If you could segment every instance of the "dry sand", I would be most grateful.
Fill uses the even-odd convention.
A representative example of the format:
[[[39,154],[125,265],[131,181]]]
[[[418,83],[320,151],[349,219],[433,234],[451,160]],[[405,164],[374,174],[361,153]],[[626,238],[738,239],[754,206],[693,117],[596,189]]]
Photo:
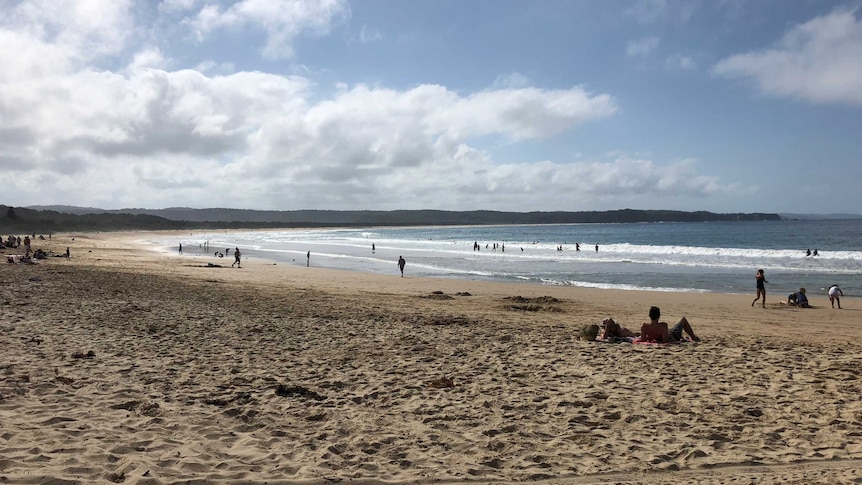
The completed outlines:
[[[538,481],[542,483],[861,483],[862,478],[862,317],[860,300],[842,299],[844,310],[831,309],[825,295],[812,296],[813,309],[786,308],[772,294],[766,309],[749,306],[753,295],[685,294],[601,290],[360,274],[250,260],[240,269],[204,267],[212,259],[160,254],[134,247],[135,234],[58,235],[33,245],[60,253],[70,245],[72,260],[52,257],[35,265],[3,264],[0,295],[0,483],[394,483]],[[651,304],[660,306],[667,321],[686,315],[704,341],[673,346],[639,346],[578,341],[578,327],[612,316],[627,327],[638,328]]]

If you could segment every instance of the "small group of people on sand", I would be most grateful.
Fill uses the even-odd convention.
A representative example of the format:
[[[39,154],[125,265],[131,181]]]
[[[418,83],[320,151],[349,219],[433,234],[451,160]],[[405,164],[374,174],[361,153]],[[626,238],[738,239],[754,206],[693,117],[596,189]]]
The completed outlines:
[[[590,340],[596,340],[609,341],[623,339],[641,343],[672,343],[685,341],[686,335],[691,341],[699,342],[700,338],[695,334],[687,318],[683,317],[671,328],[666,322],[660,322],[661,313],[659,307],[653,306],[649,309],[648,314],[650,321],[642,324],[639,333],[622,326],[611,318],[607,318],[602,321],[602,329],[597,325],[589,326],[595,328],[585,330],[581,337]]]
[[[781,304],[803,308],[811,308],[806,292],[806,288],[802,287],[798,291],[789,294],[786,301],[780,301]],[[768,283],[763,269],[758,269],[755,275],[756,281],[756,297],[751,304],[752,308],[762,297],[762,305],[765,309],[766,290],[765,283]],[[840,298],[844,293],[837,284],[832,284],[827,291],[832,308],[835,308],[836,302],[841,310]]]
[[[799,291],[789,294],[786,302],[780,302],[783,304],[800,307],[801,308],[811,308],[806,294],[806,290],[804,287],[799,289]],[[833,284],[827,291],[827,292],[832,308],[835,308],[836,302],[840,310],[841,308],[840,297],[843,296],[843,291],[837,284]]]

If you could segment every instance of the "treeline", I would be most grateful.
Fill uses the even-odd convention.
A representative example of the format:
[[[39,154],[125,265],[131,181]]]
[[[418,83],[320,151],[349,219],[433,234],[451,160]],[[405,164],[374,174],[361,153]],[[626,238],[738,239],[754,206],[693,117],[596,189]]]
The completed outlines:
[[[231,209],[194,209],[186,208],[109,210],[60,206],[45,208],[25,208],[0,205],[0,234],[27,233],[46,233],[76,231],[152,230],[171,229],[236,229],[311,227],[384,226],[527,224],[676,222],[739,221],[782,220],[778,214],[756,213],[740,213],[724,214],[701,211],[631,210],[567,212],[560,211],[548,212],[453,211],[429,210],[353,211],[306,210],[288,211],[266,211]]]

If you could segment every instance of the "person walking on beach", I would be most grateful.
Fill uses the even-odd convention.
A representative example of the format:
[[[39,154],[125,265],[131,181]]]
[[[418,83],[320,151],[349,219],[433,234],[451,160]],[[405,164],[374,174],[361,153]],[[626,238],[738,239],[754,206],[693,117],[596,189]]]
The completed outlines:
[[[843,297],[843,292],[837,284],[833,284],[828,290],[828,295],[833,309],[835,306],[836,301],[839,309],[843,308],[841,307],[839,295]]]
[[[182,244],[180,242],[179,245],[179,254],[182,254],[183,250],[182,248]]]
[[[765,308],[765,300],[766,296],[765,283],[769,283],[765,278],[764,269],[759,269],[756,274],[756,297],[751,304],[752,308],[756,302],[763,296],[762,307]]]
[[[239,268],[241,268],[241,253],[237,246],[234,253],[235,257],[235,260],[233,264],[232,262],[232,268],[235,264]]]
[[[308,251],[307,254],[307,267],[310,267],[310,251]]]
[[[406,262],[402,256],[399,256],[399,258],[397,264],[399,268],[401,273],[401,277],[403,277],[404,273],[404,269]]]

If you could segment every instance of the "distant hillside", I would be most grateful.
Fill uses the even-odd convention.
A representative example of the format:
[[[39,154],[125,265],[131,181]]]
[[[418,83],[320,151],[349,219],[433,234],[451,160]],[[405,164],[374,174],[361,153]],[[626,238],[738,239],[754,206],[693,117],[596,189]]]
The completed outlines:
[[[65,206],[38,206],[27,208],[16,208],[0,205],[0,234],[24,233],[42,233],[77,230],[108,230],[218,228],[330,227],[351,226],[461,225],[520,224],[601,223],[678,222],[782,220],[778,214],[758,213],[719,214],[703,211],[694,212],[628,209],[609,211],[561,212],[524,212],[412,210],[388,211],[332,211],[324,210],[266,211],[231,209],[197,209],[185,208],[108,210]]]
[[[783,213],[779,215],[784,219],[793,220],[834,220],[857,219],[862,219],[862,215],[858,214],[837,213],[827,214],[805,214]]]

